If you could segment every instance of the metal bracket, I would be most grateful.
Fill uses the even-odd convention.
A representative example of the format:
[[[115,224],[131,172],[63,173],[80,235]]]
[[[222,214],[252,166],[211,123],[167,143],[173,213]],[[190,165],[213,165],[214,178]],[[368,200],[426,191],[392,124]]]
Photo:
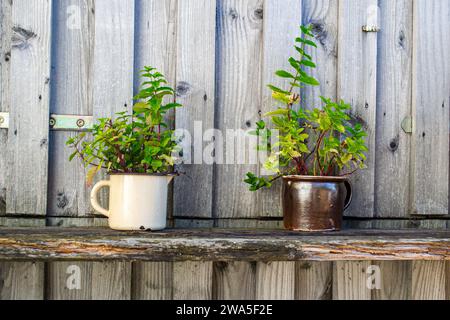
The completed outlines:
[[[63,115],[51,114],[49,124],[51,130],[59,130],[78,131],[82,131],[91,129],[93,124],[93,116],[69,115]]]
[[[379,32],[380,30],[381,29],[377,26],[373,26],[365,25],[363,26],[362,27],[362,31],[365,32]]]
[[[9,127],[9,113],[7,112],[0,112],[0,129],[8,129]]]
[[[91,129],[93,124],[93,116],[67,115],[63,115],[51,114],[50,117],[49,124],[50,130],[56,130],[79,131],[83,131]],[[0,112],[0,129],[8,129],[10,124],[10,114],[7,112]]]
[[[404,118],[401,123],[401,127],[405,133],[410,134],[412,133],[412,117],[410,116],[408,116]]]

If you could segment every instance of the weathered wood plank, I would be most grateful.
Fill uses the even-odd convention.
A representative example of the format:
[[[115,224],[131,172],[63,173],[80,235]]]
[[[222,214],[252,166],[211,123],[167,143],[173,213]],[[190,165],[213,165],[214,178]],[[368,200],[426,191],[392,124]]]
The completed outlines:
[[[53,2],[53,9],[54,13],[52,35],[53,43],[58,44],[53,47],[51,94],[51,113],[58,114],[92,115],[92,73],[94,42],[94,21],[95,9],[93,0],[76,0],[64,1],[58,0]],[[73,150],[67,147],[65,143],[69,137],[75,136],[74,132],[52,131],[50,135],[48,206],[48,216],[84,216],[92,214],[89,197],[90,190],[86,184],[86,170],[80,160],[68,161],[69,157]]]
[[[0,300],[42,300],[44,297],[44,263],[40,262],[0,262]]]
[[[288,81],[275,76],[275,72],[280,69],[289,70],[292,68],[288,62],[288,58],[297,54],[293,47],[295,38],[299,36],[300,32],[299,25],[301,24],[302,0],[292,0],[284,1],[282,6],[275,0],[264,0],[263,36],[262,91],[261,109],[260,113],[262,115],[274,109],[274,102],[270,89],[265,86],[269,83],[277,86],[284,87],[288,86]],[[273,184],[271,190],[264,189],[257,192],[257,198],[258,208],[256,213],[261,216],[282,216],[281,201],[281,179]],[[264,171],[262,166],[267,156],[262,152],[258,152],[259,159],[260,172]]]
[[[417,300],[444,300],[446,297],[446,286],[445,261],[412,261],[412,299]]]
[[[370,261],[338,261],[333,263],[333,288],[332,293],[333,300],[371,300],[371,291],[367,286],[367,277],[366,271],[371,263]]]
[[[352,114],[357,121],[362,123],[368,134],[367,141],[368,148],[366,164],[368,168],[352,176],[351,180],[354,191],[352,204],[347,211],[347,216],[372,217],[374,213],[375,161],[376,99],[377,59],[377,33],[366,33],[361,30],[363,25],[377,25],[377,0],[362,1],[354,0],[343,0],[339,2],[338,69],[337,94],[339,99],[343,99],[352,105]]]
[[[185,174],[176,178],[174,184],[174,216],[211,217],[212,213],[213,168],[212,163],[203,162],[203,149],[206,154],[206,146],[215,142],[203,142],[203,130],[214,129],[215,73],[215,58],[216,0],[189,0],[178,2],[177,36],[178,40],[177,55],[177,101],[185,106],[176,110],[176,128],[189,131],[191,138],[191,142],[183,151],[184,164],[178,169]]]
[[[173,272],[173,299],[176,300],[212,300],[212,283],[213,263],[208,261],[204,262],[196,261],[189,261],[185,262],[175,262]]]
[[[319,80],[321,86],[307,86],[302,91],[302,99],[303,107],[307,109],[322,106],[320,96],[336,99],[337,93],[337,55],[338,45],[337,41],[338,37],[338,1],[332,0],[303,0],[302,17],[302,25],[313,25],[312,31],[315,36],[318,48],[307,48],[307,51],[312,57],[318,68],[308,70],[309,73]]]
[[[6,188],[6,214],[45,215],[47,204],[47,186],[48,160],[50,77],[51,9],[51,1],[47,0],[32,2],[24,0],[12,1],[12,39],[10,69],[10,122],[6,152],[7,181]]]
[[[237,261],[235,262],[220,262],[214,263],[214,267],[213,298],[220,300],[238,300],[242,299],[247,300],[251,300],[255,299],[256,285],[256,262],[243,262]]]
[[[411,277],[412,271],[411,267],[412,265],[410,261],[374,261],[373,264],[379,267],[381,279],[380,284],[380,288],[372,290],[372,300],[406,300],[411,299],[412,293],[411,284],[412,286]]]
[[[139,300],[168,300],[172,299],[173,277],[173,262],[136,262],[133,266],[133,270],[132,299]]]
[[[49,227],[44,229],[28,228],[0,228],[0,260],[52,260],[56,261],[67,260],[75,261],[80,260],[120,260],[127,259],[145,261],[273,261],[289,261],[304,260],[309,261],[358,260],[450,260],[450,240],[449,231],[431,230],[391,230],[387,231],[375,230],[356,230],[331,233],[304,234],[280,230],[265,230],[199,229],[185,230],[175,229],[152,233],[142,232],[119,232],[107,229],[89,228],[55,228]]]
[[[380,217],[405,217],[409,214],[410,166],[411,136],[402,130],[401,124],[404,119],[411,115],[412,65],[412,18],[413,2],[409,0],[394,1],[382,0],[380,4],[381,29],[379,35],[378,57],[377,104],[377,133],[375,179],[376,189],[375,216]]]
[[[295,281],[295,299],[300,300],[330,300],[332,293],[332,262],[321,262],[307,261],[305,262],[296,262]]]
[[[215,201],[213,211],[215,217],[256,217],[260,215],[257,197],[257,193],[249,191],[247,186],[243,181],[248,171],[257,172],[256,136],[251,143],[251,137],[246,137],[244,133],[248,129],[253,128],[260,117],[259,113],[261,109],[263,38],[263,0],[251,0],[247,1],[233,0],[225,0],[217,3],[218,26],[217,43],[217,80],[216,127],[226,135],[227,128],[230,133],[234,132],[237,136],[230,134],[225,138],[224,156],[226,164],[215,166]]]
[[[448,215],[449,189],[448,185],[449,173],[449,120],[450,96],[449,92],[450,82],[450,35],[447,31],[450,27],[450,7],[447,0],[428,1],[415,0],[414,4],[413,87],[412,101],[413,105],[413,127],[412,150],[413,171],[412,176],[414,182],[412,198],[412,213],[427,215]]]
[[[256,273],[256,299],[261,300],[289,300],[294,299],[295,291],[295,262],[288,262],[275,261],[271,262],[257,262]]]
[[[131,298],[131,262],[96,262],[74,261],[72,262],[52,262],[47,265],[46,299],[55,300],[126,300]]]
[[[0,4],[0,112],[9,112],[10,108],[10,102],[9,97],[10,91],[9,87],[10,81],[10,68],[11,46],[12,19],[11,12],[11,1],[2,1]],[[0,177],[0,214],[6,214],[6,192],[7,178],[5,174],[1,174]],[[7,129],[0,129],[0,150],[6,150],[7,145],[8,131]],[[0,155],[0,172],[7,172],[7,152],[2,152]]]

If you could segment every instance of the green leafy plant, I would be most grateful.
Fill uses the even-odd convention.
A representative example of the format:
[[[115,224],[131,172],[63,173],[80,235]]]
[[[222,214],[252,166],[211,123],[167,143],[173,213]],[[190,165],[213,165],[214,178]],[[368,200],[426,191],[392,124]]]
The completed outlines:
[[[139,93],[134,97],[135,102],[132,113],[126,111],[116,113],[114,118],[100,118],[90,131],[94,139],[87,141],[85,132],[65,142],[75,150],[70,156],[70,160],[77,156],[84,162],[85,166],[92,166],[87,175],[87,181],[91,182],[95,174],[103,168],[110,173],[145,173],[149,174],[160,173],[164,174],[172,173],[175,159],[172,154],[178,150],[176,142],[173,138],[173,131],[167,125],[163,117],[169,110],[182,106],[177,103],[164,103],[165,97],[174,96],[174,89],[168,86],[165,77],[154,68],[145,66],[141,73],[143,80]]]
[[[306,86],[316,86],[320,84],[315,78],[308,74],[307,70],[317,67],[306,50],[307,47],[317,48],[311,26],[300,26],[302,37],[296,38],[295,48],[299,56],[289,58],[289,63],[294,71],[279,70],[274,74],[290,82],[288,89],[282,89],[273,85],[268,85],[277,104],[277,108],[263,115],[269,118],[273,128],[278,132],[277,141],[274,145],[269,144],[272,132],[268,127],[264,119],[256,123],[256,130],[252,133],[260,137],[259,150],[268,152],[269,154],[263,166],[267,170],[274,173],[270,177],[260,177],[249,171],[245,180],[250,186],[250,190],[254,191],[264,187],[271,187],[273,181],[285,175],[344,176],[350,175],[357,170],[365,167],[364,162],[366,158],[364,152],[368,150],[365,144],[365,133],[361,125],[349,115],[350,105],[342,101],[336,102],[321,96],[322,108],[305,109],[296,105],[301,104],[300,94],[295,92]]]

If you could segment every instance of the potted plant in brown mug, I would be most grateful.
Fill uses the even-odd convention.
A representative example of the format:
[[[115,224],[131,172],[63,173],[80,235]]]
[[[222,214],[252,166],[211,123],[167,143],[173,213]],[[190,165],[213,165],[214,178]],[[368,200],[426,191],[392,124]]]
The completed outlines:
[[[249,172],[244,182],[250,184],[250,191],[271,187],[274,180],[283,179],[282,202],[285,228],[290,230],[311,231],[340,230],[342,222],[343,212],[349,205],[351,200],[351,186],[346,177],[364,167],[366,146],[365,139],[366,134],[360,124],[348,114],[350,105],[342,101],[336,102],[321,96],[322,108],[305,109],[297,106],[300,102],[300,95],[293,90],[308,85],[316,86],[320,83],[304,70],[317,67],[306,51],[306,46],[316,47],[311,27],[301,26],[303,37],[297,38],[295,48],[299,55],[298,59],[290,56],[289,62],[293,69],[293,73],[283,70],[277,70],[276,75],[289,81],[289,89],[282,89],[269,84],[274,99],[279,105],[276,109],[263,115],[270,118],[274,131],[269,129],[264,120],[257,122],[257,128],[254,132],[260,139],[259,151],[269,152],[264,168],[273,174],[261,177]],[[277,143],[271,144],[272,132],[276,132]]]

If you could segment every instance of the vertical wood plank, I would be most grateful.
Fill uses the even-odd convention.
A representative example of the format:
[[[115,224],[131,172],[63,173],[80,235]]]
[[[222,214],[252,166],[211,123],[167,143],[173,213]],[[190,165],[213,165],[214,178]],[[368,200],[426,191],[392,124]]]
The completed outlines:
[[[234,261],[236,262],[220,262],[214,263],[214,267],[213,298],[220,300],[251,300],[255,299],[256,285],[255,279],[256,273],[256,263]]]
[[[444,300],[446,297],[446,284],[445,265],[445,261],[412,261],[412,299],[417,300]]]
[[[411,284],[412,286],[411,277],[412,272],[411,267],[412,265],[410,261],[375,261],[373,264],[379,266],[380,270],[381,281],[380,285],[381,285],[380,289],[372,290],[372,300],[406,300],[411,299]]]
[[[11,25],[12,21],[11,12],[11,1],[2,1],[0,4],[0,112],[9,112],[10,108],[9,94],[10,74],[11,39],[11,35],[12,29]],[[6,214],[6,191],[7,177],[3,173],[0,177],[0,214]],[[0,129],[0,150],[5,150],[7,145],[8,129]],[[6,172],[6,152],[2,152],[0,155],[0,172]]]
[[[320,96],[336,99],[337,91],[337,55],[338,45],[337,41],[338,37],[338,1],[332,0],[303,0],[302,17],[302,25],[312,25],[312,31],[316,39],[318,48],[307,48],[307,51],[312,57],[318,68],[308,70],[310,74],[320,82],[320,86],[307,86],[302,91],[302,99],[303,107],[307,109],[322,106]]]
[[[188,261],[186,262],[174,262],[173,279],[173,300],[212,300],[212,288],[213,262]]]
[[[268,84],[272,84],[276,86],[285,87],[288,85],[288,81],[275,76],[275,72],[280,69],[289,70],[292,68],[288,61],[288,57],[297,55],[293,46],[295,43],[295,38],[299,36],[300,32],[299,25],[301,24],[302,0],[292,0],[284,1],[282,6],[277,0],[264,0],[264,7],[263,32],[263,52],[262,75],[262,102],[260,114],[264,114],[274,109],[274,102],[270,89],[265,86]],[[257,200],[260,207],[257,214],[264,216],[282,216],[281,207],[281,180],[277,180],[273,185],[271,189],[265,189],[257,191]],[[260,171],[265,160],[262,156],[262,151],[259,158],[260,164]]]
[[[0,262],[0,300],[42,300],[44,297],[44,263],[40,262]]]
[[[133,272],[132,299],[141,300],[168,300],[172,299],[173,277],[173,262],[136,262],[133,267]]]
[[[446,261],[445,264],[445,271],[446,289],[446,300],[450,300],[450,261]]]
[[[296,262],[295,279],[295,299],[300,300],[330,300],[332,293],[332,262],[318,262],[310,261],[308,262]]]
[[[333,300],[371,300],[371,290],[367,288],[367,276],[366,271],[371,263],[370,261],[337,261],[333,263]]]
[[[411,136],[402,130],[401,126],[402,120],[411,115],[411,101],[412,79],[411,69],[412,63],[412,14],[413,2],[408,0],[395,1],[383,0],[380,4],[380,15],[381,21],[380,25],[378,53],[377,107],[376,162],[376,175],[375,179],[376,189],[375,216],[380,217],[406,217],[409,212],[409,194],[410,188],[409,181]]]
[[[188,130],[190,134],[192,145],[183,151],[183,157],[191,160],[191,164],[182,164],[179,171],[187,173],[176,178],[174,184],[174,216],[211,217],[212,201],[212,189],[213,166],[202,161],[203,152],[199,152],[208,144],[203,142],[203,131],[195,129],[195,122],[198,122],[203,130],[214,129],[215,73],[215,41],[216,19],[216,1],[208,0],[188,0],[178,2],[177,39],[178,37],[177,58],[177,101],[185,106],[176,110],[176,128]]]
[[[46,298],[52,300],[127,300],[131,298],[131,262],[81,262],[54,262],[48,263],[47,274],[47,281]],[[79,286],[76,285],[79,280]]]
[[[73,0],[67,1],[55,0],[53,4],[53,23],[52,38],[54,43],[52,51],[51,113],[58,114],[92,115],[92,73],[94,42],[94,19],[95,9],[93,0]],[[89,197],[89,189],[86,184],[86,170],[80,160],[76,159],[70,163],[68,159],[73,150],[67,147],[65,143],[69,137],[76,136],[74,132],[52,131],[50,135],[48,206],[48,216],[84,216],[92,214]]]
[[[448,215],[449,146],[450,70],[450,35],[448,31],[450,27],[450,6],[447,0],[428,1],[420,0],[414,0],[413,87],[413,136],[412,143],[413,179],[414,183],[412,204],[413,214],[434,215]]]
[[[256,299],[263,300],[290,300],[295,298],[295,262],[257,262],[256,277]]]
[[[176,39],[177,4],[177,0],[136,0],[135,54],[135,71],[142,70],[144,66],[151,66],[156,68],[164,75],[171,86],[175,86],[176,79],[176,75],[177,37]],[[141,82],[139,75],[136,71],[134,76],[135,90],[136,92]],[[174,113],[171,113],[165,116],[172,128],[174,125]]]
[[[261,107],[263,39],[263,0],[225,0],[217,3],[218,26],[217,37],[217,81],[216,126],[222,133],[226,134],[227,129],[242,132],[254,127],[260,116]],[[260,215],[257,197],[257,193],[249,191],[247,186],[243,181],[247,172],[257,172],[258,168],[255,150],[256,142],[252,146],[248,139],[239,139],[229,134],[225,139],[226,143],[224,154],[228,156],[227,163],[235,163],[233,164],[215,165],[214,204],[214,216],[222,218],[241,217],[256,217]],[[253,164],[249,164],[250,158],[254,158]],[[253,152],[255,157],[249,156]]]
[[[12,1],[12,42],[10,72],[10,124],[8,132],[7,156],[6,214],[46,215],[47,190],[49,121],[49,103],[51,23],[51,1],[47,0],[32,2],[24,0]]]
[[[343,0],[339,2],[338,71],[338,98],[344,100],[352,105],[352,114],[356,121],[361,122],[368,135],[366,140],[368,148],[366,164],[368,168],[360,171],[351,178],[354,192],[352,204],[347,211],[347,216],[372,217],[374,213],[375,163],[376,97],[377,57],[377,32],[366,33],[362,31],[362,25],[377,25],[377,0],[360,1],[356,0]]]

